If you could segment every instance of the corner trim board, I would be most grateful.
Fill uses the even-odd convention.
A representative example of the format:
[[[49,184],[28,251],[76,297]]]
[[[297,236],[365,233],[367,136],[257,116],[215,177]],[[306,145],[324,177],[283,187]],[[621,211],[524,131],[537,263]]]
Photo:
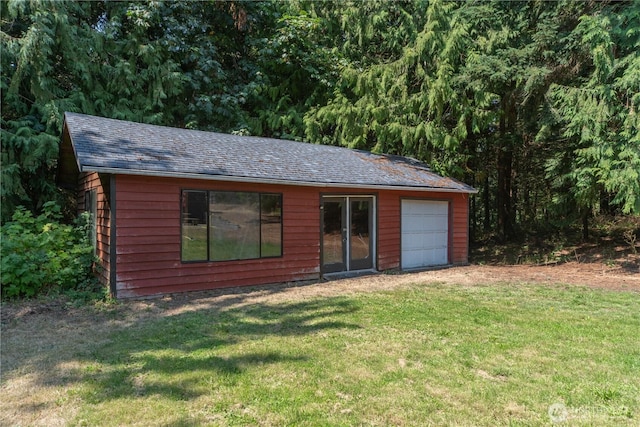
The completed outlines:
[[[111,213],[110,218],[110,236],[109,259],[109,283],[111,296],[115,298],[117,297],[117,270],[116,231],[116,175],[111,174],[110,179],[110,209]]]

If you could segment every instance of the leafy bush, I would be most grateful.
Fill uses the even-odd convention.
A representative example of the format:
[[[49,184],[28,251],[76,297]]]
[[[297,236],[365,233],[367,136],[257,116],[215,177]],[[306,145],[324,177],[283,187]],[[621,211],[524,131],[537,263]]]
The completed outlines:
[[[72,290],[92,288],[98,282],[93,272],[93,265],[96,260],[93,248],[88,238],[89,215],[82,216],[74,225],[63,224],[59,206],[53,202],[44,204],[44,212],[36,217],[23,207],[18,207],[12,216],[12,220],[1,226],[1,263],[0,274],[3,298],[30,297],[49,289]]]

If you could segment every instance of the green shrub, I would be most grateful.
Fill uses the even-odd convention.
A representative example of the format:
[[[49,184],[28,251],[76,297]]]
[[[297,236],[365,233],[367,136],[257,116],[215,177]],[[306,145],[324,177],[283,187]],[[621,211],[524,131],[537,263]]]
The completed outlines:
[[[29,211],[22,207],[18,207],[12,216],[12,220],[1,226],[1,260],[0,277],[2,284],[2,298],[30,297],[47,290],[72,290],[93,288],[97,281],[93,271],[93,265],[96,260],[93,248],[88,238],[89,216],[81,216],[74,225],[62,224],[60,207],[53,202],[44,204],[44,212],[36,217]]]

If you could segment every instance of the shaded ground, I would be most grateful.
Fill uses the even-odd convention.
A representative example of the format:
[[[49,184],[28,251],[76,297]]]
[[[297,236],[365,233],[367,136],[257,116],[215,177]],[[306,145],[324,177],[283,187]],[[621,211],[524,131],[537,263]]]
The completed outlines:
[[[3,303],[1,313],[2,328],[4,332],[27,318],[35,316],[57,322],[63,315],[68,322],[77,316],[83,317],[89,311],[96,320],[102,316],[113,318],[141,318],[158,315],[170,315],[182,310],[189,311],[214,306],[231,306],[267,302],[279,302],[297,298],[344,295],[349,293],[388,290],[412,283],[438,282],[470,286],[479,284],[504,282],[517,283],[564,284],[623,291],[640,291],[640,254],[622,254],[615,258],[598,259],[595,255],[575,255],[577,261],[561,262],[552,262],[542,265],[473,265],[410,273],[380,274],[317,283],[295,284],[286,283],[273,285],[176,294],[145,300],[126,301],[97,312],[93,307],[77,308],[64,299],[43,300]],[[577,262],[582,258],[590,262]]]
[[[1,314],[1,372],[0,393],[3,397],[0,407],[0,425],[61,425],[73,418],[74,404],[66,401],[71,397],[59,395],[58,385],[80,368],[72,362],[59,362],[75,360],[77,348],[89,343],[97,346],[113,331],[140,322],[192,311],[213,309],[221,311],[253,304],[299,302],[320,297],[345,296],[355,293],[373,292],[397,289],[415,283],[446,283],[470,286],[504,282],[508,286],[529,283],[572,285],[640,293],[640,255],[623,253],[615,259],[608,258],[599,262],[564,262],[547,265],[476,265],[404,274],[382,274],[310,284],[284,284],[172,295],[154,299],[120,302],[116,304],[78,307],[61,298],[23,302],[3,303]]]

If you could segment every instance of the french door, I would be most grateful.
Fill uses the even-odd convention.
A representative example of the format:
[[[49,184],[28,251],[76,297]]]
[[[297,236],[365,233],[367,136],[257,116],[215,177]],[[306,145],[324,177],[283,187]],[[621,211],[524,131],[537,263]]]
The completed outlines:
[[[322,196],[321,260],[323,273],[372,269],[374,266],[373,261],[375,244],[374,215],[374,198],[370,196]]]

